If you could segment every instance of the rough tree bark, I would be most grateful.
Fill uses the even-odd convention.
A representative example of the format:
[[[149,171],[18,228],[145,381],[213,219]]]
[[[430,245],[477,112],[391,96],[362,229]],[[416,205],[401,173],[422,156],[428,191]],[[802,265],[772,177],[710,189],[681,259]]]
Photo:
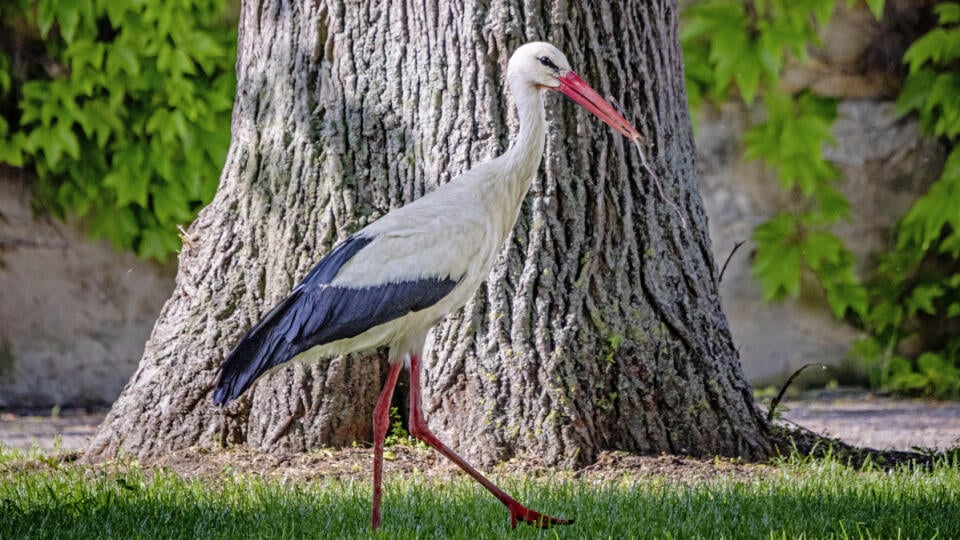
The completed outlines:
[[[188,446],[244,443],[255,448],[296,450],[370,440],[370,416],[386,366],[380,356],[338,358],[312,365],[291,363],[257,384],[252,392],[222,413],[209,401],[219,364],[241,333],[286,293],[333,244],[366,223],[507,148],[516,120],[502,78],[511,52],[525,41],[546,40],[562,49],[585,80],[621,107],[648,139],[649,160],[687,221],[684,229],[677,214],[660,199],[633,146],[581,109],[548,97],[550,128],[545,159],[516,229],[490,278],[467,308],[433,330],[426,354],[425,413],[437,435],[468,457],[484,463],[531,454],[563,466],[588,463],[603,449],[759,458],[770,452],[770,430],[752,403],[721,307],[696,171],[677,32],[677,0],[574,2],[546,0],[328,2],[324,0],[252,0],[243,2],[232,143],[218,194],[191,227],[181,257],[176,289],[161,314],[138,369],[103,424],[87,455],[94,459],[124,453],[147,457]]]

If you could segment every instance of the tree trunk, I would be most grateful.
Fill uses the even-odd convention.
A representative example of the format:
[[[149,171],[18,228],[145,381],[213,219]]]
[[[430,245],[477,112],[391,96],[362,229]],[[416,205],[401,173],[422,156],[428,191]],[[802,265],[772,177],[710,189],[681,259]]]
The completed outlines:
[[[551,125],[544,162],[518,224],[491,277],[461,313],[451,316],[432,332],[425,355],[425,414],[437,436],[468,457],[485,463],[528,454],[570,466],[589,462],[603,449],[761,458],[770,453],[769,427],[753,405],[719,301],[703,206],[698,193],[677,29],[677,0],[570,3],[553,0],[470,2],[352,2],[253,0],[243,3],[232,143],[217,195],[192,226],[181,256],[176,288],[158,320],[138,370],[104,422],[87,455],[94,458],[124,453],[147,457],[187,446],[243,443],[258,448],[296,450],[370,440],[370,416],[385,369],[382,356],[339,358],[310,365],[290,363],[264,379],[235,404],[220,412],[209,400],[220,362],[242,333],[286,293],[325,252],[355,229],[505,150],[517,120],[502,80],[510,53],[525,41],[544,40],[559,46],[583,78],[621,107],[647,138],[648,159],[687,222],[660,198],[634,147],[580,108],[550,96],[547,103]]]

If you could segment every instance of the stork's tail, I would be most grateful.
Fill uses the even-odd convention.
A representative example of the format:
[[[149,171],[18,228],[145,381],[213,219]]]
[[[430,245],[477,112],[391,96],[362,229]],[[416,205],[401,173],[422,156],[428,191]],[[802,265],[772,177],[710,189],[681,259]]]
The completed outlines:
[[[276,306],[242,337],[237,345],[224,361],[216,388],[213,395],[214,404],[222,405],[238,397],[264,373],[271,368],[292,358],[289,344],[285,338],[285,316],[298,297],[299,291],[294,293]]]

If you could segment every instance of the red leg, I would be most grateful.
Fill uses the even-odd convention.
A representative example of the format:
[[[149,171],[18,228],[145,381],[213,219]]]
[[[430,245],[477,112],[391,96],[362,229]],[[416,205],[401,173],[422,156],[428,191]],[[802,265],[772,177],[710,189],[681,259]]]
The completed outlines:
[[[381,515],[380,511],[384,442],[389,425],[389,410],[394,388],[398,378],[402,362],[390,363],[388,375],[377,402],[373,415],[374,437],[374,457],[372,523],[372,530],[378,529],[381,523]]]
[[[410,417],[409,422],[411,434],[432,447],[452,461],[482,485],[507,507],[510,513],[511,526],[515,528],[518,520],[546,529],[552,525],[571,524],[573,520],[560,519],[551,517],[526,508],[490,481],[463,459],[437,439],[430,431],[423,417],[420,393],[420,360],[417,355],[410,355]]]

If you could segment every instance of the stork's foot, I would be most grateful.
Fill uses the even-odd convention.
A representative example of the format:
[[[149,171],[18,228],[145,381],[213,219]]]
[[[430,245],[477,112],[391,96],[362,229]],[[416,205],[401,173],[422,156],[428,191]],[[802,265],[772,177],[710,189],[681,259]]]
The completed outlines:
[[[536,527],[545,529],[555,525],[567,525],[575,522],[571,519],[563,519],[551,517],[529,509],[517,503],[507,505],[510,512],[511,527],[516,528],[518,520],[532,525]]]

